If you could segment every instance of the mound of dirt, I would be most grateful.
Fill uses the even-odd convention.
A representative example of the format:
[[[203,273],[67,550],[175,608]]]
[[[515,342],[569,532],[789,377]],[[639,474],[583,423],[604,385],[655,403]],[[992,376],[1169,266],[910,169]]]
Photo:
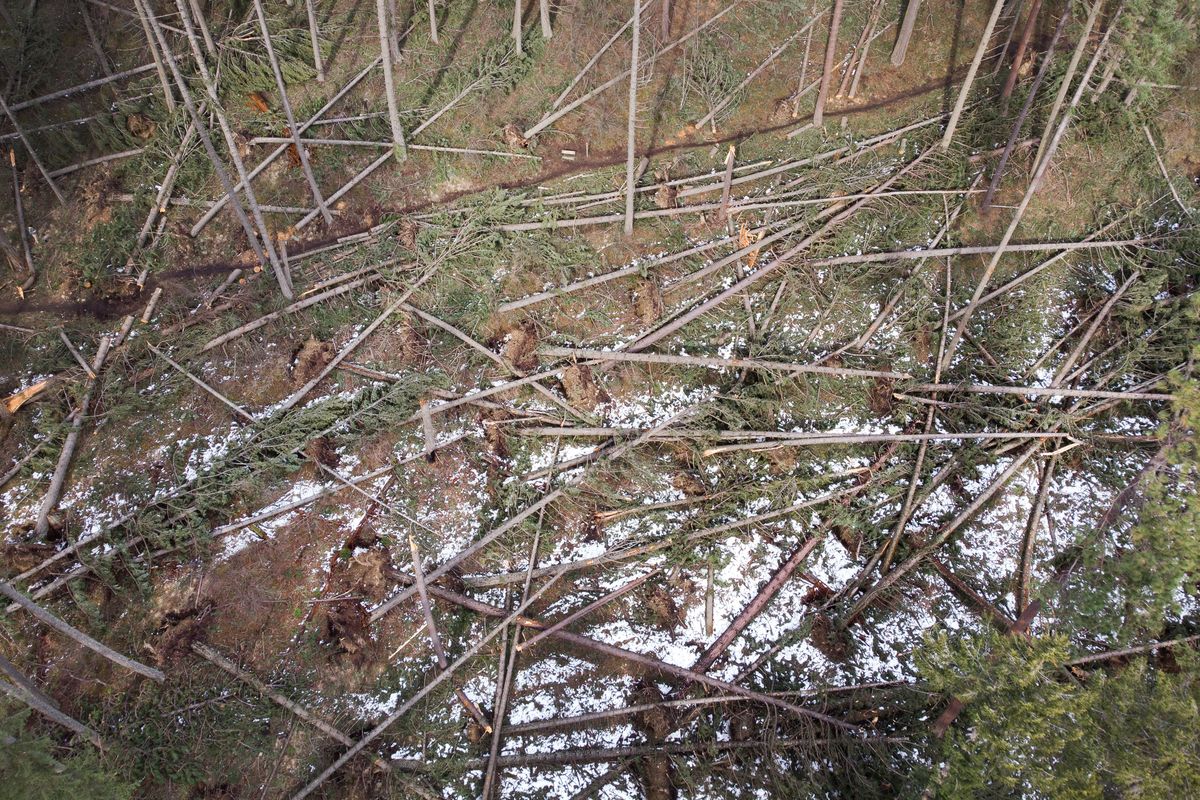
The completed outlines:
[[[205,630],[211,621],[215,605],[210,599],[201,603],[176,611],[172,611],[165,614],[154,643],[146,645],[157,665],[163,667],[174,665],[190,653],[192,644],[203,639]]]
[[[335,645],[336,653],[347,655],[354,666],[363,666],[369,658],[369,652],[374,642],[371,636],[369,615],[362,601],[347,599],[328,604],[325,616],[324,640]]]
[[[671,593],[665,586],[659,584],[644,593],[646,607],[657,624],[668,629],[672,629],[676,627],[682,622],[683,614]]]
[[[664,306],[661,290],[656,282],[647,278],[640,279],[632,292],[632,301],[640,322],[644,325],[650,325],[663,318]]]
[[[573,365],[563,371],[560,376],[560,380],[564,393],[571,404],[584,410],[591,410],[601,403],[606,402],[610,399],[607,394],[595,381],[590,367],[583,365]]]
[[[328,365],[335,355],[335,350],[331,343],[322,341],[311,336],[294,352],[291,364],[290,375],[295,388],[303,386],[313,379]]]
[[[508,331],[502,354],[516,369],[527,372],[536,369],[538,362],[536,352],[538,340],[532,324],[525,323]]]

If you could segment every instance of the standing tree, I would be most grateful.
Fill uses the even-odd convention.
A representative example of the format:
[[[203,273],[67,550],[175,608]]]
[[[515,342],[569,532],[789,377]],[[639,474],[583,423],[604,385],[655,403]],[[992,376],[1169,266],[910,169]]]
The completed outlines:
[[[813,116],[813,124],[815,128],[823,125],[824,110],[833,76],[838,34],[843,8],[843,0],[833,0],[832,13],[829,32],[825,54],[824,65]]]
[[[306,10],[312,49],[317,81],[321,83],[325,81],[324,65],[319,43],[319,32],[318,23],[315,11],[314,0],[305,0]]]
[[[512,36],[514,40],[516,53],[519,55],[523,54],[522,30],[523,4],[522,0],[515,0],[514,6],[512,32]]]
[[[635,188],[635,160],[638,66],[640,35],[640,23],[641,5],[639,0],[633,0],[632,38],[627,131],[626,199],[624,230],[626,237],[633,233]]]
[[[1012,93],[1019,75],[1025,52],[1028,46],[1036,25],[1041,6],[1041,0],[1033,0],[1014,53],[1008,75],[1001,92],[1001,100],[1006,103]]]
[[[399,163],[407,159],[407,152],[403,130],[400,120],[395,92],[392,56],[389,42],[391,38],[388,14],[388,0],[376,0],[377,21],[384,78],[388,118],[392,134],[394,156]]]
[[[904,62],[914,29],[916,20],[920,10],[921,0],[909,0],[901,24],[900,28],[891,56],[891,63],[895,66],[901,66]]]

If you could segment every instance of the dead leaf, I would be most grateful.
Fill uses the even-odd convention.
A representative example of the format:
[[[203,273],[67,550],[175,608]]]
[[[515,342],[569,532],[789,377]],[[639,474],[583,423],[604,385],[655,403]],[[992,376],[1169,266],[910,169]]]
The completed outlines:
[[[297,168],[301,166],[302,162],[299,151],[295,143],[287,145],[287,156],[289,164],[292,168]],[[283,137],[291,137],[292,133],[290,129],[284,128]]]
[[[247,102],[248,106],[256,110],[261,113],[269,113],[270,107],[264,95],[260,92],[256,91],[249,93]]]

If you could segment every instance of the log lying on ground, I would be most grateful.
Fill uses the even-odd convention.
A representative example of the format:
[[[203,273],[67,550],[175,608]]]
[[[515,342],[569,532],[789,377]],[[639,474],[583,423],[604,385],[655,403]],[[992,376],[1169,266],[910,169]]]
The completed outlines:
[[[161,683],[165,680],[164,674],[160,671],[128,658],[80,631],[38,605],[4,581],[0,581],[0,592],[27,611],[37,619],[62,634],[120,666]]]

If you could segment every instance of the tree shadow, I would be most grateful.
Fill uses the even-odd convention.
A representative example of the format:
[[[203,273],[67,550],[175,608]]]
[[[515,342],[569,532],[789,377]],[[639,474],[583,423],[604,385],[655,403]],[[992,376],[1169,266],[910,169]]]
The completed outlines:
[[[473,20],[478,8],[478,0],[471,0],[462,21],[447,49],[441,63],[438,67],[433,79],[421,97],[420,105],[424,106],[430,102],[444,81],[449,68],[453,64],[470,25]]]
[[[352,24],[344,24],[339,26],[339,31],[336,39],[332,42],[326,62],[332,64],[345,45],[347,37],[356,26]],[[354,4],[344,18],[346,23],[355,23],[360,12],[363,0],[355,0]],[[328,25],[334,13],[331,7],[323,22],[323,29]]]
[[[942,98],[942,112],[948,112],[951,108],[955,98],[953,90],[954,79],[957,71],[956,66],[959,51],[961,46],[965,9],[965,0],[957,0],[955,11],[955,19],[946,75],[944,79]]]

